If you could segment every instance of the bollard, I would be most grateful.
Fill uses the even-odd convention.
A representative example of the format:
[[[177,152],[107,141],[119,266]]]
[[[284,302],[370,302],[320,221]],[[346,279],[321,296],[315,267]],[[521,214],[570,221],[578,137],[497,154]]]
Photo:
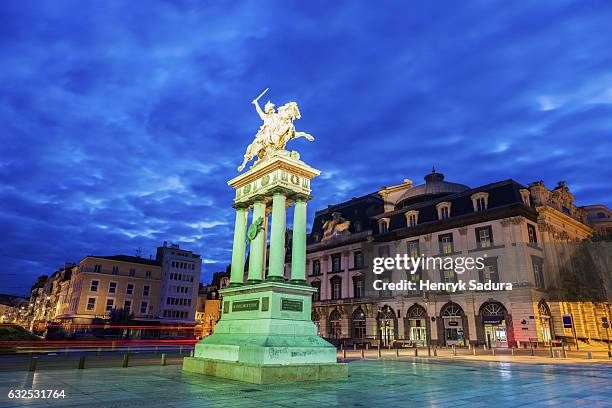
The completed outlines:
[[[365,346],[366,345],[362,346],[361,351],[361,359],[364,359],[365,357]]]
[[[344,344],[342,342],[340,345],[340,349],[342,352],[344,348]]]
[[[32,356],[30,360],[29,367],[28,371],[33,372],[35,372],[37,364],[38,357],[36,357]]]
[[[379,342],[378,346],[378,350],[377,352],[379,360],[381,357],[381,347]]]
[[[346,349],[343,348],[342,353],[343,351],[343,359],[346,360]]]
[[[369,349],[370,343],[366,343],[366,349],[370,350]]]
[[[495,356],[496,354],[496,349],[495,348],[491,348],[492,352],[492,355]]]
[[[471,342],[468,342],[468,350],[471,350],[472,346]]]
[[[161,355],[161,364],[162,366],[166,366],[166,355],[167,354],[163,353]]]
[[[475,357],[477,354],[476,350],[478,349],[475,347],[472,348],[473,354]]]
[[[396,359],[397,358],[399,358],[399,347],[396,347],[395,352]]]
[[[434,355],[432,356],[437,357],[437,349],[434,345],[433,354]]]
[[[415,347],[414,352],[414,357],[418,357],[418,349],[419,348]]]
[[[129,363],[129,354],[125,353],[123,359],[122,367],[127,368]]]
[[[514,356],[515,355],[515,351],[514,347],[511,347],[511,355]]]
[[[78,369],[84,369],[85,367],[85,356],[82,356],[79,358]]]
[[[391,348],[391,344],[389,341],[388,347],[389,351]]]
[[[428,353],[428,357],[431,357],[432,355],[431,351],[431,347],[429,343],[428,343],[427,347]]]
[[[592,352],[587,352],[587,359],[592,359]]]
[[[456,346],[454,345],[452,345],[453,356],[456,356],[457,355],[456,350]]]
[[[554,358],[552,346],[552,344],[550,344],[549,347],[549,356],[550,358]]]
[[[530,355],[533,356],[534,356],[534,350],[532,346],[530,350]]]
[[[356,351],[356,343],[353,343],[353,350]]]
[[[181,344],[179,347],[179,355],[181,355],[182,357],[183,351],[183,347]]]

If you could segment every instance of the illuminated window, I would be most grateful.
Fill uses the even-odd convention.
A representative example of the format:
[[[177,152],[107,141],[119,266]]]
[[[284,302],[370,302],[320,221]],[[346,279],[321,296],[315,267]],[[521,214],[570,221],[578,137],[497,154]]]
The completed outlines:
[[[341,259],[341,254],[339,253],[335,253],[337,254],[332,254],[332,272],[339,272],[342,270]]]
[[[106,312],[110,312],[114,307],[114,299],[107,299],[106,302],[105,310]]]
[[[312,269],[313,276],[314,275],[320,275],[321,273],[321,264],[320,260],[313,260]]]
[[[99,284],[99,280],[93,280],[91,281],[90,290],[92,292],[97,292],[98,290]]]
[[[354,268],[362,268],[364,265],[364,261],[363,252],[359,251],[355,251],[354,254]]]
[[[453,237],[452,233],[448,233],[450,234],[443,234],[439,236],[439,245],[440,253],[443,254],[448,254],[452,253],[454,249],[453,246]]]
[[[537,237],[536,228],[535,226],[531,224],[527,224],[528,234],[529,243],[533,244],[537,244]]]
[[[478,248],[486,248],[491,247],[493,243],[492,230],[491,226],[485,226],[487,227],[476,228],[475,230],[476,236],[476,240]]]
[[[109,293],[116,293],[117,287],[117,282],[109,282],[108,294]]]
[[[335,276],[330,280],[331,288],[331,297],[334,301],[335,300],[341,299],[342,294],[341,291],[341,286],[342,280],[339,276]]]
[[[94,311],[95,309],[96,302],[96,298],[90,297],[87,302],[86,309],[88,311]]]

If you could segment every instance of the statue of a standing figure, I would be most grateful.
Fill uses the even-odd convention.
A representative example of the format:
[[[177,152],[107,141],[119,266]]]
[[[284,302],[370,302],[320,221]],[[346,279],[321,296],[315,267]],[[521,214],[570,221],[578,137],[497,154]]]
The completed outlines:
[[[302,118],[296,102],[290,102],[282,106],[276,112],[274,104],[268,101],[262,110],[257,101],[269,90],[267,89],[251,102],[255,105],[256,110],[263,122],[252,143],[247,147],[242,165],[238,167],[238,172],[242,171],[248,162],[256,156],[261,160],[272,155],[275,151],[284,150],[287,141],[301,137],[304,137],[310,141],[314,141],[314,137],[308,133],[296,131],[292,121]]]

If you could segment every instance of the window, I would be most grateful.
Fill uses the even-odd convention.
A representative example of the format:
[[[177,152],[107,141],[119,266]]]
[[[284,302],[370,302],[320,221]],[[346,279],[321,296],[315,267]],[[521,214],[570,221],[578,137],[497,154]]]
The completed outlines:
[[[311,282],[311,284],[312,287],[317,289],[317,292],[313,293],[313,301],[320,301],[320,294],[321,282],[319,281],[315,281]]]
[[[485,227],[477,228],[475,229],[477,248],[486,248],[491,247],[493,243],[492,230],[492,226],[487,226]]]
[[[387,233],[389,229],[389,219],[383,218],[378,221],[379,225],[379,230],[381,234]]]
[[[531,224],[527,224],[528,234],[529,243],[533,244],[537,244],[538,241],[537,240],[536,228],[535,226]]]
[[[535,286],[540,289],[545,289],[545,285],[543,273],[542,263],[542,259],[537,257],[532,257],[532,266],[534,274]]]
[[[109,282],[108,294],[109,293],[116,293],[117,287],[117,282]]]
[[[130,283],[128,283],[126,289],[126,294],[131,295],[134,293],[134,284]]]
[[[89,297],[87,302],[86,309],[88,311],[94,311],[95,309],[96,302],[96,298],[92,297]]]
[[[364,339],[366,336],[366,318],[365,314],[361,308],[359,308],[354,311],[352,319],[353,327],[353,337],[360,339]]]
[[[93,280],[91,281],[90,290],[92,292],[98,292],[99,280]]]
[[[435,206],[438,212],[438,219],[440,220],[444,220],[449,218],[450,216],[451,204],[450,202],[441,202],[443,203],[439,203]]]
[[[473,194],[471,197],[473,206],[473,210],[476,212],[485,211],[488,207],[488,203],[489,193],[483,192],[478,192],[480,193]]]
[[[113,266],[112,269],[112,275],[118,275],[119,270],[118,266]]]
[[[146,314],[148,309],[148,302],[146,301],[142,301],[141,304],[140,309],[140,313],[142,314]]]
[[[342,270],[341,259],[341,253],[331,254],[332,260],[332,272],[339,272]]]
[[[106,312],[110,312],[114,307],[114,299],[107,299],[106,302],[105,310]]]
[[[130,313],[131,311],[132,301],[130,300],[125,300],[124,304],[124,308],[123,308],[126,312]]]
[[[312,261],[312,275],[319,275],[321,272],[321,265],[320,260],[317,259]]]
[[[148,285],[144,285],[143,288],[143,296],[149,296],[150,288],[150,286]]]
[[[94,272],[99,273],[101,272],[101,265],[97,264],[95,264],[94,267]]]
[[[363,252],[359,251],[355,251],[354,254],[354,267],[357,268],[363,268],[364,264],[364,261]]]
[[[365,288],[364,277],[362,276],[356,276],[352,278],[354,279],[353,280],[354,298],[358,298],[359,299],[364,297],[365,293]]]
[[[175,267],[175,261],[172,261],[171,263],[172,267]]]
[[[339,276],[335,276],[330,280],[331,288],[331,296],[332,300],[337,300],[341,299],[341,284],[342,280]]]
[[[129,272],[129,276],[134,277],[136,273],[136,270],[134,268],[130,268]]]
[[[450,269],[446,269],[448,270],[442,270],[441,273],[441,281],[444,283],[457,283],[457,275],[454,270]]]
[[[147,278],[150,278],[152,274],[151,275],[151,271],[146,271],[145,275],[146,275]]]
[[[419,241],[417,240],[412,240],[414,241],[409,241],[407,244],[407,254],[412,258],[416,258],[420,256],[419,251],[420,253],[419,246]]]
[[[417,225],[418,223],[418,211],[412,210],[414,211],[409,211],[405,214],[407,222],[407,226],[409,227],[413,227]]]
[[[492,257],[494,258],[489,258],[485,259],[484,264],[484,268],[479,270],[478,269],[479,275],[479,279],[481,283],[485,283],[489,282],[495,283],[499,283],[499,276],[497,262],[497,257]]]
[[[453,237],[452,233],[448,233],[450,234],[444,234],[439,236],[439,245],[440,253],[443,254],[450,254],[454,251],[453,244]]]

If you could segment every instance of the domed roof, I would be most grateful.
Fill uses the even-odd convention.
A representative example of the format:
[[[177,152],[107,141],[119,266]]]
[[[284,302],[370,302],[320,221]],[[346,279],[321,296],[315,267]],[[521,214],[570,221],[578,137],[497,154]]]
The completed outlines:
[[[433,168],[432,173],[428,174],[424,177],[425,183],[409,189],[401,196],[397,202],[396,207],[398,209],[414,203],[430,200],[447,195],[469,190],[468,186],[461,184],[444,181],[444,174],[436,172]]]

